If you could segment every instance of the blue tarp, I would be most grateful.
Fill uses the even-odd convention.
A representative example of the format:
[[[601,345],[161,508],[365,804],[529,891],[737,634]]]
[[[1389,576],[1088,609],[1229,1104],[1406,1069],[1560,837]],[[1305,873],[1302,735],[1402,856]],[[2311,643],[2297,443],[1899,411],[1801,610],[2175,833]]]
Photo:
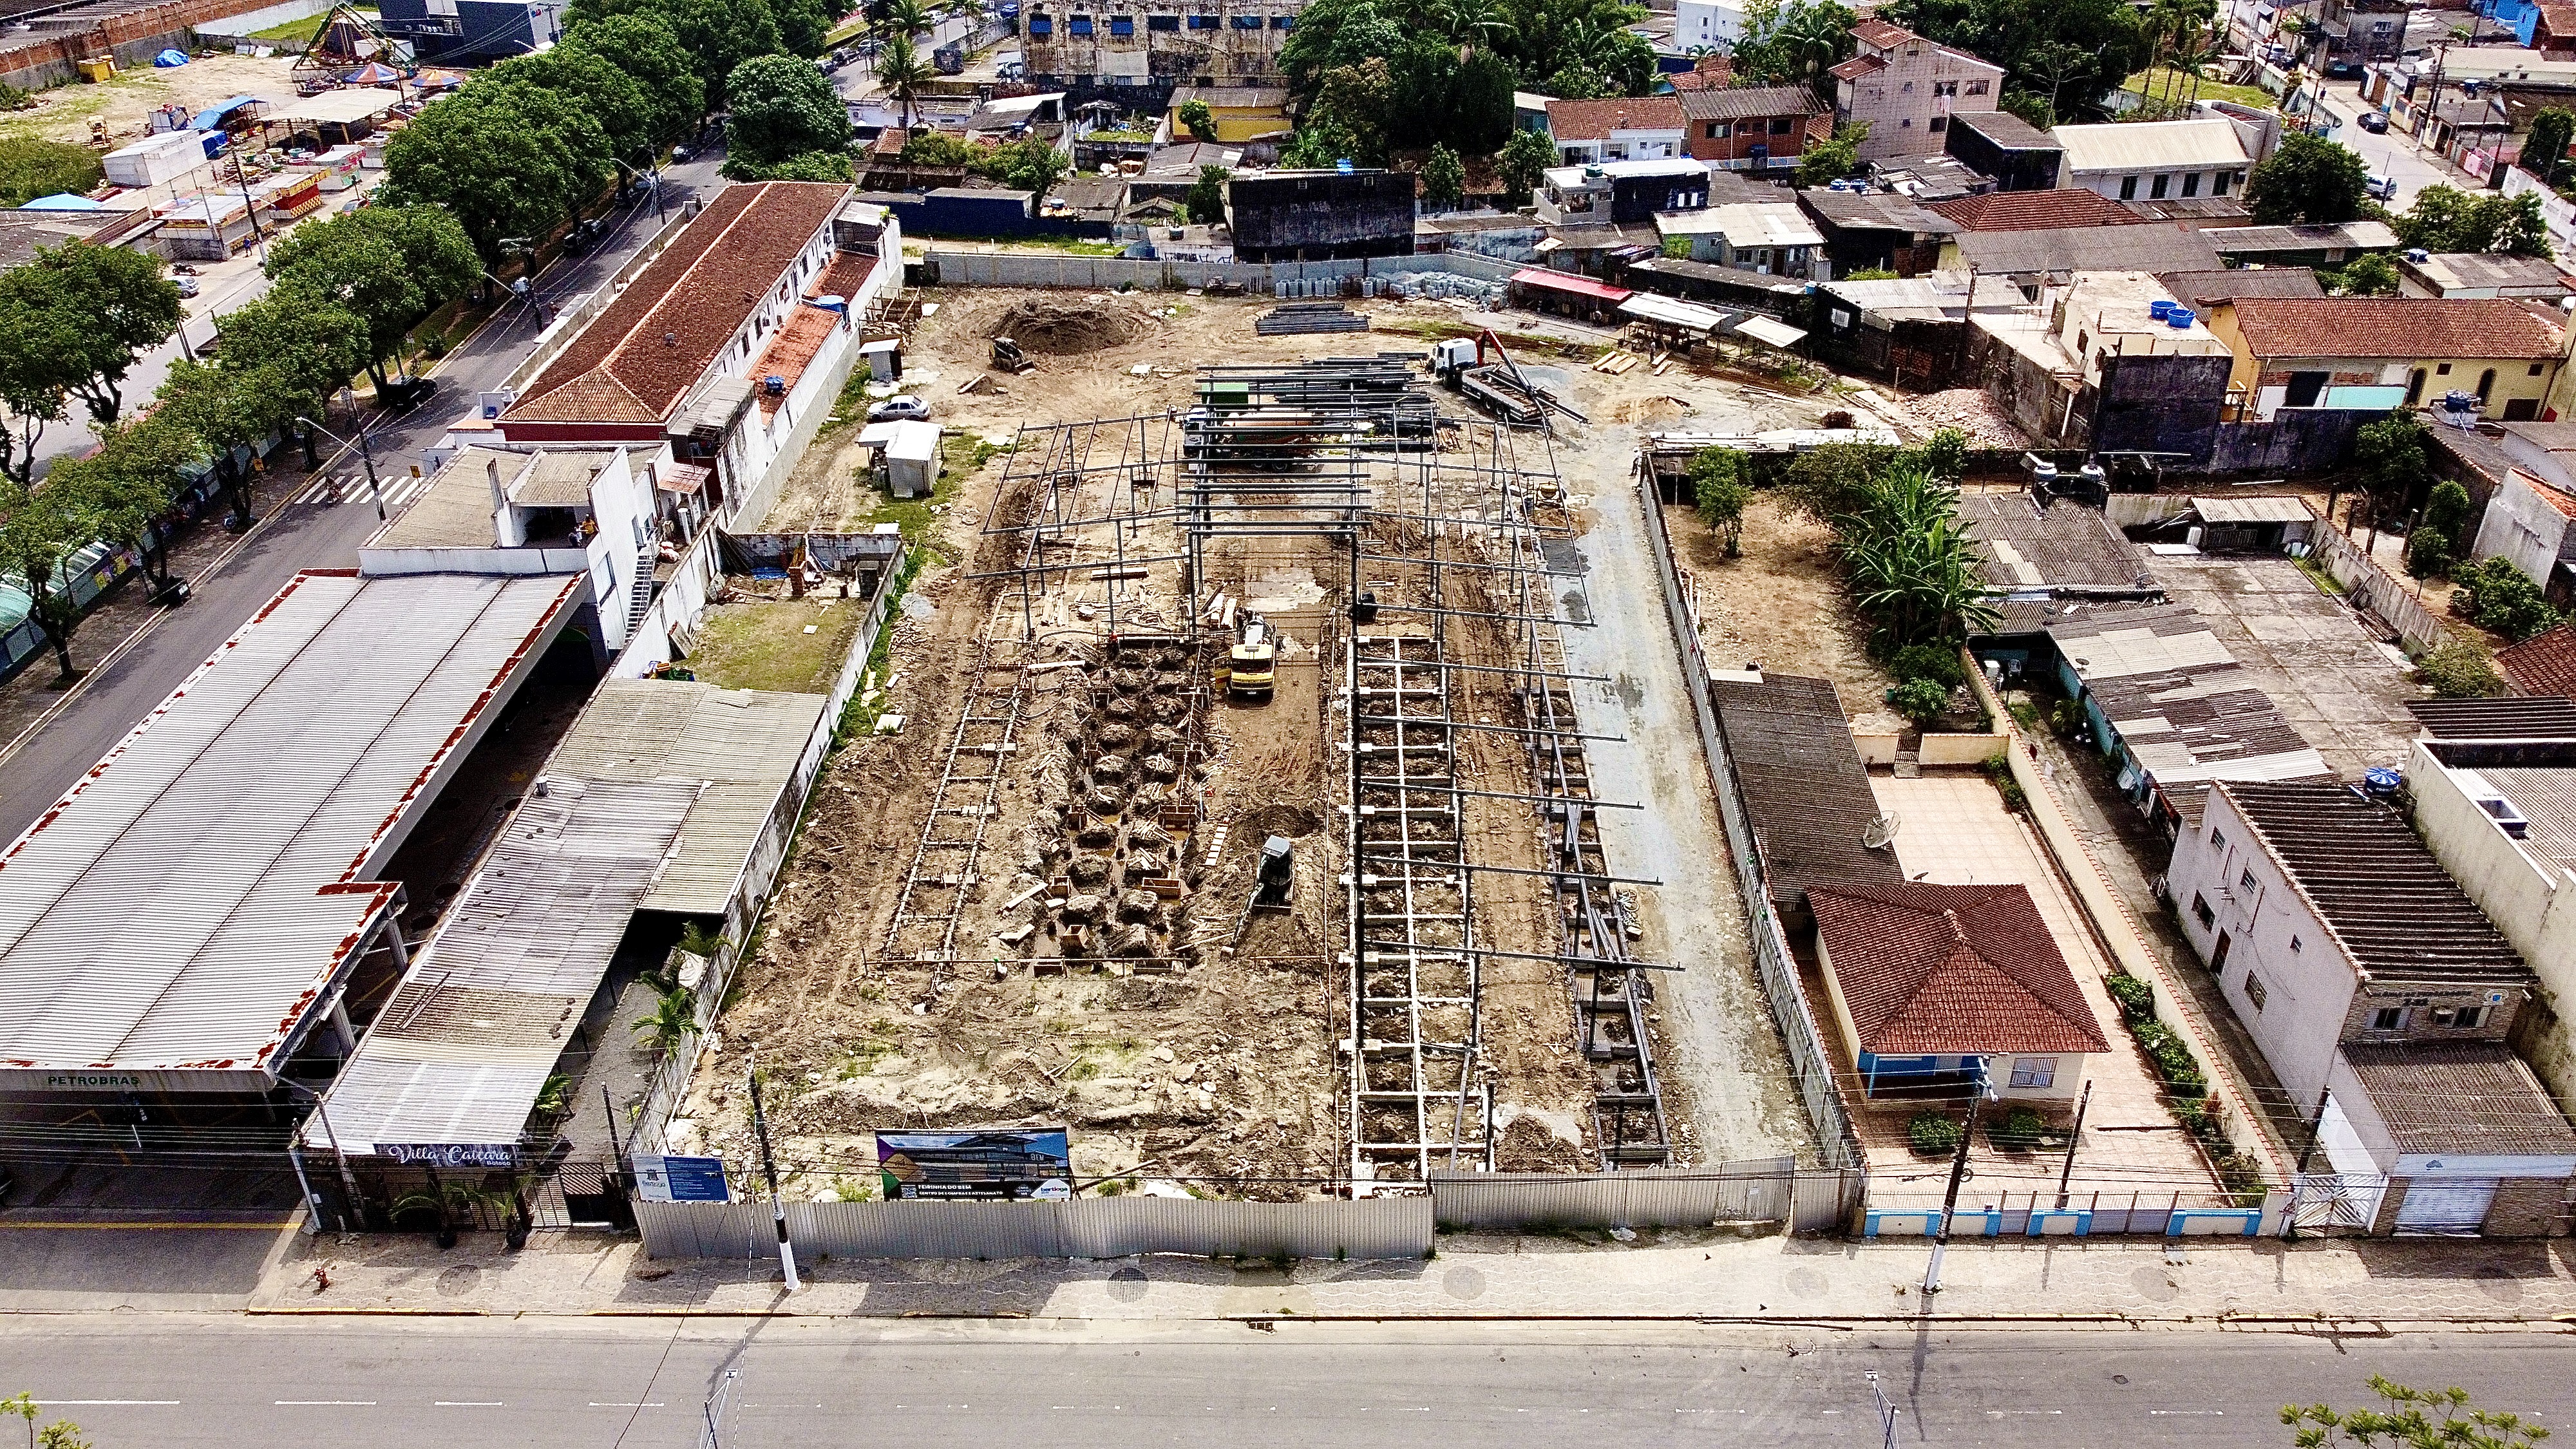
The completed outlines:
[[[238,95],[198,113],[191,122],[191,129],[205,131],[221,129],[235,112],[258,103],[258,97],[247,95]]]
[[[183,66],[189,62],[188,54],[180,50],[172,48],[160,51],[154,58],[154,65],[158,68],[175,68]]]
[[[101,204],[87,197],[69,193],[58,193],[34,199],[23,204],[22,210],[61,211],[88,211],[101,209]]]

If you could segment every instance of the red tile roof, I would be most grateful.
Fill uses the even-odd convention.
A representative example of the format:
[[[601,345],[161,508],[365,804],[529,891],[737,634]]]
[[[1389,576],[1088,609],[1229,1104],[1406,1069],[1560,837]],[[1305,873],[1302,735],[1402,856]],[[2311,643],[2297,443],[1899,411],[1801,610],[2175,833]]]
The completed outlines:
[[[706,371],[851,191],[838,183],[771,182],[728,187],[568,345],[504,414],[504,420],[647,423],[662,421]]]
[[[2566,517],[2576,518],[2576,496],[2519,470],[2514,470],[2514,476],[2528,486],[2542,501]]]
[[[1825,958],[1855,1026],[1861,1051],[1892,1055],[2010,1052],[2099,1053],[2109,1050],[2105,1038],[2028,890],[2019,885],[1867,884],[1832,881],[1807,888]]]
[[[2576,3],[2549,3],[2545,0],[2538,6],[2541,21],[2551,38],[2562,40],[2576,38]]]
[[[808,367],[843,320],[843,312],[802,305],[792,312],[770,341],[748,373],[759,384],[771,375],[781,377],[785,390],[792,391]],[[853,297],[864,284],[877,259],[853,253],[836,253],[833,261],[818,274],[802,295],[809,300],[824,296]],[[758,400],[765,415],[774,415],[785,402],[784,393],[772,396],[763,387]]]
[[[2250,351],[2256,358],[2485,359],[2555,359],[2565,345],[2560,330],[2509,299],[2355,298],[2308,299],[2248,297],[2235,302],[2236,319]]]
[[[1675,92],[1724,88],[1732,83],[1732,64],[1730,58],[1722,55],[1706,55],[1697,59],[1693,70],[1672,75],[1668,79]]]
[[[1911,43],[1921,43],[1922,37],[1902,27],[1873,17],[1855,22],[1850,32],[1856,42],[1864,46],[1879,48],[1892,48]]]
[[[2529,696],[2557,696],[2576,697],[2576,624],[2562,624],[2496,654],[2495,664],[2518,694]]]
[[[1839,79],[1854,80],[1873,72],[1887,68],[1887,62],[1877,56],[1859,55],[1846,60],[1830,68],[1829,73]]]
[[[1607,140],[1614,130],[1643,131],[1680,131],[1686,122],[1677,99],[1668,95],[1655,97],[1576,100],[1550,99],[1547,108],[1550,136],[1558,142]]]
[[[2031,191],[1991,192],[1950,201],[1929,203],[1927,208],[1954,221],[1965,231],[2016,231],[2144,224],[2155,219],[2081,187]]]

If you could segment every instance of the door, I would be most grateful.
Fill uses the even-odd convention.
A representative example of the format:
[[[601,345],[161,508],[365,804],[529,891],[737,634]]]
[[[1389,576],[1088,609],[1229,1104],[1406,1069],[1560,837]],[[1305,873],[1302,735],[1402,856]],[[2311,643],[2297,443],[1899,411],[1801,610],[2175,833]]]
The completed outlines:
[[[2232,942],[2229,932],[2221,931],[2218,935],[2213,950],[2210,964],[2213,974],[2222,974],[2227,961]]]
[[[2294,408],[2306,408],[2315,406],[2329,381],[2331,374],[2325,371],[2298,371],[2291,374],[2282,406]]]
[[[2418,1178],[2408,1180],[2405,1196],[2400,1204],[2396,1227],[2399,1233],[2454,1234],[2476,1234],[2481,1228],[2499,1182],[2493,1178]]]

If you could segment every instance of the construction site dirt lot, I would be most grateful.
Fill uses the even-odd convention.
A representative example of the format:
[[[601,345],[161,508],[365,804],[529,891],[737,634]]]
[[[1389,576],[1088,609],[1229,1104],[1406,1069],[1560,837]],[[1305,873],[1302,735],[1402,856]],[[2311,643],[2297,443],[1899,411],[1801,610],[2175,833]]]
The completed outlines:
[[[896,504],[864,484],[853,419],[826,428],[788,482],[764,527],[830,529],[897,520],[927,559],[901,603],[870,707],[904,719],[900,733],[857,737],[832,758],[671,1133],[670,1148],[753,1161],[744,1058],[755,1053],[788,1197],[874,1198],[873,1131],[1067,1125],[1077,1180],[1125,1189],[1285,1199],[1336,1191],[1350,1178],[1347,979],[1338,650],[1348,573],[1339,542],[1226,538],[1209,544],[1206,582],[1279,630],[1276,697],[1259,705],[1229,700],[1209,672],[1224,650],[1160,642],[1188,626],[1175,527],[1146,490],[1096,484],[1076,512],[1149,515],[1089,529],[1030,591],[1019,574],[1049,463],[1010,449],[1079,448],[1095,474],[1194,404],[1199,363],[1269,363],[1426,351],[1429,338],[1471,330],[1451,306],[1367,300],[1374,332],[1256,337],[1268,300],[939,289],[906,344],[902,390],[923,397],[951,437],[936,498]],[[1554,889],[1544,877],[1487,874],[1473,885],[1477,939],[1540,959],[1484,963],[1479,1054],[1492,1095],[1492,1165],[1525,1172],[1597,1169],[1596,1066],[1578,1048]],[[1594,348],[1518,348],[1601,427],[1567,424],[1551,452],[1578,524],[1589,491],[1626,487],[1639,428],[1778,426],[1805,412],[1687,372],[1612,378],[1585,369]],[[944,952],[904,943],[900,906],[926,821],[966,819],[982,841]],[[1451,688],[1453,717],[1491,730],[1456,736],[1459,781],[1502,794],[1531,788],[1508,677],[1467,675]],[[1525,803],[1470,798],[1459,813],[1471,859],[1533,869],[1541,863],[1540,819]],[[989,808],[943,779],[953,740],[1006,708],[1012,718]],[[1295,888],[1286,913],[1246,911],[1265,837],[1292,841]],[[1769,1069],[1755,1061],[1695,1059],[1658,1040],[1668,1091],[1687,1104],[1693,1080]],[[1424,569],[1370,568],[1391,632],[1411,632]],[[1499,625],[1476,616],[1450,630],[1453,658],[1508,665]],[[1451,571],[1441,586],[1451,608],[1506,610],[1473,572]],[[1419,531],[1382,517],[1362,542],[1372,556],[1420,549]],[[992,337],[1012,335],[1039,366],[1016,376],[987,367]],[[1723,839],[1685,842],[1699,868],[1726,879]],[[1662,604],[1646,596],[1590,601],[1650,621]],[[1657,961],[1672,947],[1650,928],[1634,956]],[[1196,796],[1204,811],[1193,829],[1172,812]],[[1109,632],[1156,641],[1108,652]]]
[[[1695,508],[1666,504],[1665,515],[1679,564],[1694,580],[1698,593],[1702,642],[1712,666],[1733,667],[1757,663],[1772,671],[1828,679],[1856,730],[1894,733],[1906,723],[1885,706],[1885,692],[1896,683],[1867,652],[1867,628],[1851,606],[1832,553],[1830,527],[1786,505],[1776,492],[1763,492],[1745,509],[1739,557],[1726,558],[1720,541]]]

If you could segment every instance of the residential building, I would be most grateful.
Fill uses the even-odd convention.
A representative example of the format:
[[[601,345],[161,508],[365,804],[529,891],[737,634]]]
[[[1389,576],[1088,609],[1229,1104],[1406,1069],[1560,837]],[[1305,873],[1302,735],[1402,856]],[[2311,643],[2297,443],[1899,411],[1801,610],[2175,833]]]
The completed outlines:
[[[1675,44],[1687,50],[1694,47],[1730,47],[1742,37],[1745,13],[1741,0],[1676,0],[1673,39]]]
[[[1968,358],[1966,323],[1972,305],[1981,312],[2011,311],[2026,304],[2018,287],[1992,281],[1977,287],[1966,271],[1938,270],[1903,279],[1835,280],[1816,284],[1815,326],[1808,339],[1815,356],[1840,371],[1866,372],[1916,390],[1934,390],[1978,381]]]
[[[2187,308],[2180,308],[2150,273],[2107,270],[2076,272],[2065,290],[2050,289],[2030,308],[1971,318],[1970,355],[1987,360],[1988,390],[2026,432],[2065,445],[2085,444],[2100,451],[2176,451],[2183,438],[2215,426],[2224,406],[2230,354],[2225,344]]]
[[[1968,53],[1937,44],[1887,21],[1870,17],[1852,26],[1855,55],[1831,69],[1837,86],[1834,118],[1837,126],[1864,122],[1870,129],[1859,146],[1862,160],[1942,153],[1952,114],[1995,111],[2002,88],[2003,68]]]
[[[1679,93],[1676,98],[1687,125],[1685,153],[1718,169],[1760,172],[1775,166],[1793,165],[1808,143],[1830,138],[1830,124],[1810,89],[1800,85],[1697,90]]]
[[[1728,54],[1712,52],[1695,56],[1690,69],[1669,74],[1664,78],[1675,93],[1683,93],[1695,90],[1724,89],[1733,84],[1732,61]],[[1520,98],[1516,92],[1516,108]]]
[[[1347,171],[1283,170],[1234,176],[1226,185],[1226,213],[1237,259],[1248,262],[1299,261],[1410,255],[1418,212],[1415,178],[1410,173],[1375,169]]]
[[[2043,190],[1995,191],[1958,199],[1927,203],[1927,208],[1945,217],[1961,232],[2059,230],[2092,227],[2151,225],[2153,220],[2126,206],[2086,189],[2059,188]]]
[[[1955,221],[1899,194],[1843,189],[1810,188],[1797,192],[1797,200],[1821,233],[1832,276],[1845,276],[1863,269],[1889,270],[1901,277],[1918,276],[1937,268],[1944,243],[1958,229]]]
[[[2317,1122],[2321,1153],[2347,1184],[2388,1183],[2355,1224],[2376,1231],[2483,1231],[2516,1235],[2546,1229],[2576,1168],[2576,1133],[2508,1043],[2540,984],[2530,966],[2401,816],[2335,782],[2219,783],[2198,825],[2178,839],[2167,879],[2184,930],[2301,1117]]]
[[[1304,0],[1203,0],[1184,13],[1104,9],[1080,0],[1032,0],[1022,14],[1027,81],[1044,89],[1064,89],[1083,99],[1142,88],[1180,85],[1276,88],[1283,81],[1277,57]]]
[[[1866,181],[1877,188],[1926,204],[1981,194],[1996,189],[1993,180],[1947,154],[1927,154],[1869,160],[1862,165]]]
[[[2204,227],[2199,232],[2230,266],[2297,267],[2340,266],[2362,254],[2392,252],[2398,244],[2396,233],[2385,223],[2367,219],[2346,223],[2318,225]]]
[[[1551,99],[1547,106],[1547,127],[1563,164],[1570,166],[1616,161],[1670,159],[1684,154],[1685,118],[1678,97],[1667,96],[1578,100]]]
[[[2283,408],[2381,408],[2439,403],[2450,392],[2474,397],[2477,416],[2510,420],[2535,418],[2559,371],[2566,342],[2561,330],[2518,302],[2496,299],[2344,298],[2314,299],[2246,297],[2219,309],[2208,320],[2236,356],[2229,392],[2256,418],[2267,420]]]
[[[2499,671],[2518,696],[2576,697],[2576,624],[2562,624],[2499,652],[2494,660]]]
[[[1545,170],[1536,199],[1536,217],[1549,227],[1649,223],[1660,213],[1691,211],[1707,207],[1711,192],[1711,173],[1703,163],[1684,158],[1564,166]]]
[[[2576,4],[2563,0],[2544,0],[2531,8],[2535,12],[2531,32],[2523,42],[2549,60],[2576,60]]]
[[[2225,197],[2239,189],[2259,157],[2251,153],[2237,123],[2226,119],[2059,125],[2052,134],[2064,149],[2061,185],[2088,189],[2114,200]]]
[[[2305,268],[2224,268],[2209,270],[2167,272],[2160,274],[2158,280],[2176,300],[2206,317],[2217,308],[2246,297],[2322,298],[2325,294],[2313,270]]]
[[[564,445],[671,450],[671,462],[708,469],[708,511],[719,523],[756,520],[767,508],[787,468],[830,411],[856,355],[857,319],[900,282],[900,265],[881,265],[880,252],[899,257],[901,227],[884,208],[852,199],[848,186],[770,181],[728,188],[630,265],[619,285],[606,286],[559,318],[528,359],[454,436],[466,443],[493,436],[513,446]]]
[[[421,63],[460,67],[484,65],[547,47],[560,37],[562,5],[521,0],[381,0],[375,27],[387,36],[408,41],[414,58]]]
[[[1770,902],[1788,929],[1801,930],[1812,923],[1811,889],[1895,888],[1904,884],[1904,875],[1890,847],[1870,844],[1874,827],[1885,823],[1842,706],[1830,681],[1765,672],[1751,661],[1741,670],[1713,669],[1710,691],[1730,768],[1744,800]]]
[[[1285,86],[1187,85],[1174,89],[1168,111],[1168,134],[1174,142],[1196,139],[1179,118],[1180,107],[1196,100],[1209,106],[1215,129],[1214,144],[1229,146],[1278,138],[1293,129],[1287,111],[1290,95]],[[1185,18],[1148,15],[1148,20]]]
[[[1973,1086],[1997,1097],[2061,1102],[2075,1096],[2086,1076],[2085,1059],[2109,1051],[2108,1043],[2028,889],[2020,884],[1948,885],[1905,881],[1883,884],[1826,880],[1809,884],[1806,894],[1816,922],[1816,950],[1832,1018],[1855,1062],[1865,1098],[1890,1087],[1918,1089],[1947,1082]]]
[[[2222,264],[2202,233],[2168,225],[2132,226],[2093,226],[1956,233],[1944,247],[1942,269],[1973,269],[1984,275],[2009,275],[2017,278],[2062,277],[2081,271],[2136,270],[2159,274],[2169,271],[2215,270]]]
[[[2445,298],[2520,298],[2555,304],[2569,295],[2567,279],[2548,258],[2511,256],[2497,253],[2425,253],[2407,249],[2394,257],[2402,296]]]
[[[1945,153],[1992,179],[1999,191],[2045,191],[2060,187],[2065,148],[2050,134],[2003,110],[1962,111],[1952,117],[1943,142]]]
[[[2515,467],[2508,474],[2487,503],[2470,551],[2475,560],[2504,557],[2537,583],[2554,605],[2564,608],[2576,602],[2576,493]]]
[[[1776,200],[1731,202],[1693,210],[1656,213],[1655,223],[1667,246],[1677,238],[1688,246],[1686,258],[1764,274],[1815,276],[1822,271],[1824,239],[1793,199],[1784,193]]]

